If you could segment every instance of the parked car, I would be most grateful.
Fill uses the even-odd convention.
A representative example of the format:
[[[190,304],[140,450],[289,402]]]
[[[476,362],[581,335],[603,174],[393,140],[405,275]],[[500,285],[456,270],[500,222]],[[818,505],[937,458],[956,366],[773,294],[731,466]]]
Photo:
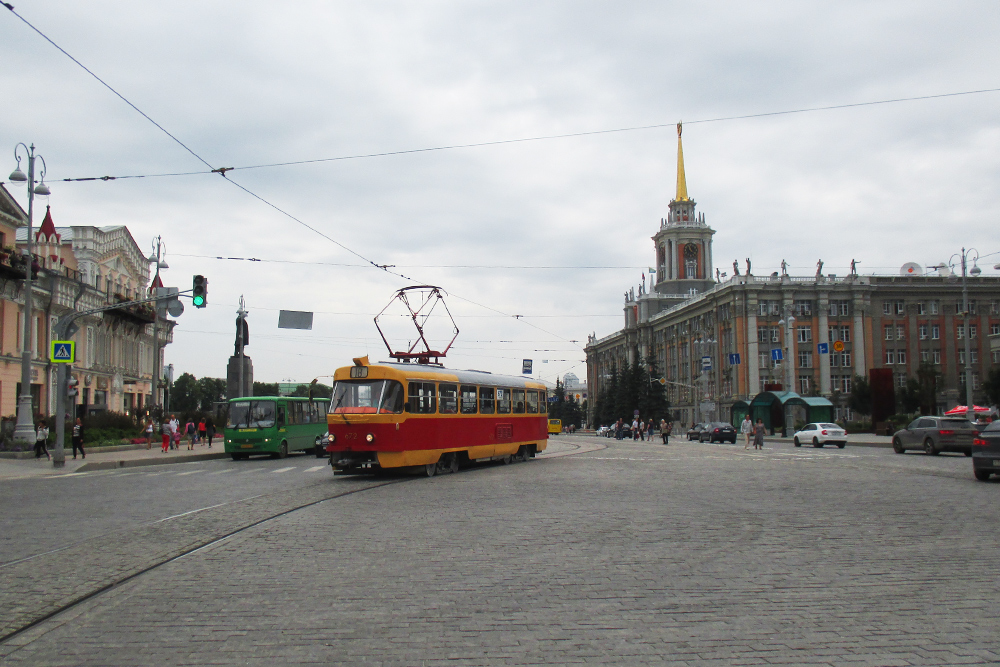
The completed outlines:
[[[982,431],[973,438],[972,454],[973,470],[975,478],[980,481],[987,481],[992,473],[1000,476],[1000,421],[995,421],[985,426]]]
[[[614,431],[613,427],[605,426],[601,426],[596,430],[595,435],[599,437],[611,437],[614,435]]]
[[[705,423],[697,423],[692,426],[687,432],[687,439],[690,441],[696,440],[700,440],[702,430],[703,430],[706,425]]]
[[[937,455],[943,451],[958,452],[972,457],[972,442],[977,432],[972,423],[963,417],[924,416],[913,420],[908,426],[894,433],[892,442],[894,451],[901,454],[910,449],[921,449],[929,455]]]
[[[809,423],[793,435],[793,442],[795,447],[800,447],[803,442],[811,443],[815,448],[820,448],[827,444],[834,444],[841,448],[845,448],[847,440],[846,431],[838,425],[834,423]]]
[[[713,443],[716,441],[722,442],[727,440],[734,444],[736,443],[737,434],[735,429],[732,425],[725,422],[712,422],[705,425],[700,434],[699,441]]]

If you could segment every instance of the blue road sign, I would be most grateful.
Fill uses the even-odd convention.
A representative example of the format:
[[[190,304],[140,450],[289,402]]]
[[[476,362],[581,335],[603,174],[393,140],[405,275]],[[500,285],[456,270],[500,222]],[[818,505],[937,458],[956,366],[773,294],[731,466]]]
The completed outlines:
[[[783,358],[783,354],[782,349],[778,348],[771,349],[771,357],[772,361],[781,361]]]
[[[741,361],[740,354],[738,353],[730,353],[728,356],[730,365],[740,365]]]
[[[704,356],[701,358],[702,366],[702,370],[707,371],[712,370],[712,358],[709,356]]]
[[[75,341],[52,341],[50,349],[50,361],[54,363],[71,363],[75,362]]]
[[[829,354],[829,343],[819,343],[817,346],[818,354]]]

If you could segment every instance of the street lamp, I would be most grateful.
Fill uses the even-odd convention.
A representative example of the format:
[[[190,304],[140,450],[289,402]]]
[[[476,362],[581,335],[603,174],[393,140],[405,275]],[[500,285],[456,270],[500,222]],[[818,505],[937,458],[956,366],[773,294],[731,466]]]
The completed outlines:
[[[974,405],[972,397],[972,373],[969,313],[969,307],[967,287],[967,274],[977,278],[982,272],[977,264],[979,257],[978,250],[973,248],[967,249],[963,247],[960,254],[953,255],[949,260],[949,266],[953,269],[952,274],[954,276],[955,257],[960,257],[962,288],[962,296],[963,302],[962,311],[964,326],[964,339],[966,411],[966,417],[971,423],[974,413]],[[974,254],[972,270],[967,269],[969,257]]]
[[[153,334],[154,366],[152,376],[153,394],[153,409],[160,405],[159,393],[160,373],[160,353],[158,335],[159,301],[155,301]],[[148,263],[155,264],[155,274],[151,284],[156,286],[159,282],[159,276],[160,270],[169,268],[165,260],[165,245],[162,241],[162,236],[157,236],[152,243],[153,252],[147,259]]]
[[[790,307],[786,305],[784,308],[785,317],[779,321],[779,326],[785,325],[785,356],[787,357],[784,361],[785,367],[786,391],[794,391],[795,355],[795,341],[794,332],[795,318]],[[791,425],[789,424],[788,413],[786,408],[785,415],[784,437],[790,436]]]
[[[35,435],[33,419],[31,381],[32,299],[33,256],[32,252],[33,204],[35,195],[44,197],[50,195],[50,190],[44,181],[46,166],[43,156],[35,154],[35,148],[33,144],[29,147],[22,143],[18,143],[13,151],[18,165],[8,178],[13,185],[27,184],[28,196],[28,220],[26,242],[26,262],[24,286],[24,304],[22,348],[21,389],[17,411],[17,420],[14,433],[14,441],[24,444],[34,443]],[[19,152],[20,147],[24,150],[28,163],[28,175],[20,170],[21,156]],[[41,160],[41,171],[39,183],[35,185],[35,159]]]

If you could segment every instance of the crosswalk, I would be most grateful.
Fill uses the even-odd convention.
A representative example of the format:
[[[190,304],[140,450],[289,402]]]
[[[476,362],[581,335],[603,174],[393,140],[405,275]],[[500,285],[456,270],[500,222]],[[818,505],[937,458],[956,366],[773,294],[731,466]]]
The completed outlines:
[[[216,470],[209,468],[186,469],[182,470],[173,469],[169,470],[155,469],[148,470],[132,468],[109,470],[89,471],[50,475],[42,478],[53,480],[79,478],[83,477],[92,478],[105,476],[124,477],[165,477],[180,478],[196,475],[210,477],[229,475],[228,476],[303,474],[315,474],[330,470],[330,465],[318,465],[309,467],[289,466],[274,469],[265,467],[250,467],[243,469],[232,467]]]

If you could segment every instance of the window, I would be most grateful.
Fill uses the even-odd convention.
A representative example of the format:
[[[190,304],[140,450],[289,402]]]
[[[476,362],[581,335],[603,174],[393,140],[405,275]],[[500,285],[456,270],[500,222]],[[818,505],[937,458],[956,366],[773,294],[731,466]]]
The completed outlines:
[[[905,340],[905,326],[897,325],[895,330],[896,332],[896,340]]]
[[[939,312],[938,303],[936,300],[928,301],[928,306],[929,314],[933,315],[937,315]]]
[[[810,392],[812,378],[808,375],[800,375],[798,378],[799,389],[799,393],[804,395]]]
[[[808,343],[812,342],[812,331],[811,327],[806,326],[797,328],[798,340],[799,343]]]
[[[932,350],[932,357],[934,365],[940,365],[941,361],[941,357],[940,350]]]
[[[771,366],[771,356],[769,351],[765,351],[763,352],[759,352],[759,358],[758,362],[760,368],[767,368]]]
[[[525,397],[525,390],[521,389],[515,389],[512,391],[513,401],[513,412],[516,414],[523,414],[526,412]]]
[[[841,366],[845,368],[849,368],[852,363],[852,358],[850,352],[842,352],[841,355]]]
[[[885,365],[893,365],[895,362],[895,350],[886,350],[885,355]]]
[[[977,325],[969,325],[969,335],[970,339],[976,339],[977,337]]]
[[[892,325],[884,325],[884,340],[888,341],[893,340],[893,329]]]
[[[1000,324],[991,324],[990,327],[990,335],[1000,335]]]
[[[839,316],[849,316],[849,307],[850,301],[844,300],[831,300],[829,307],[829,314],[834,317]]]
[[[964,325],[957,325],[956,328],[956,337],[960,340],[964,338],[965,333],[965,329]]]
[[[801,301],[794,301],[793,306],[794,314],[797,316],[811,316],[812,312],[812,301],[808,300],[803,300]]]
[[[335,383],[329,409],[330,413],[377,413],[386,414],[403,412],[403,384],[390,380],[381,380],[361,381],[340,381]]]
[[[887,301],[883,302],[883,315],[887,315],[887,316],[892,314],[892,303]]]
[[[928,350],[921,350],[920,353],[921,363],[928,363],[930,359],[930,355]]]
[[[990,311],[992,315],[1000,314],[1000,301],[992,301]]]
[[[897,364],[906,364],[906,350],[899,350],[896,352],[897,360]]]
[[[480,387],[479,391],[480,409],[480,413],[485,414],[493,414],[495,411],[495,390],[491,387]]]
[[[812,351],[798,351],[798,364],[800,368],[812,368]]]
[[[940,325],[933,325],[931,328],[931,340],[940,340]]]
[[[928,325],[919,325],[919,330],[918,328],[919,336],[919,340],[926,340],[928,337],[929,329]]]
[[[457,385],[451,384],[441,384],[439,387],[440,400],[439,407],[439,412],[443,414],[457,414],[458,410],[458,389]]]
[[[921,315],[921,316],[926,314],[926,310],[925,303],[923,302],[919,302],[916,304],[917,314],[917,315]]]
[[[425,414],[434,413],[436,410],[435,384],[431,382],[410,382],[408,388],[408,412],[418,414]]]
[[[462,414],[475,414],[477,411],[477,388],[473,385],[461,385],[461,401],[460,405]]]
[[[977,313],[977,308],[976,301],[974,300],[968,300],[969,313],[972,315],[976,315]]]
[[[905,301],[895,301],[895,315],[905,315]]]
[[[839,332],[840,340],[846,343],[851,341],[851,331],[849,326],[841,326]]]
[[[1000,363],[1000,351],[993,351],[992,354],[992,362],[995,364]]]
[[[527,413],[532,414],[537,414],[539,410],[538,392],[529,390],[527,393]]]
[[[506,388],[496,388],[496,396],[497,414],[510,414],[511,410],[511,390]]]

